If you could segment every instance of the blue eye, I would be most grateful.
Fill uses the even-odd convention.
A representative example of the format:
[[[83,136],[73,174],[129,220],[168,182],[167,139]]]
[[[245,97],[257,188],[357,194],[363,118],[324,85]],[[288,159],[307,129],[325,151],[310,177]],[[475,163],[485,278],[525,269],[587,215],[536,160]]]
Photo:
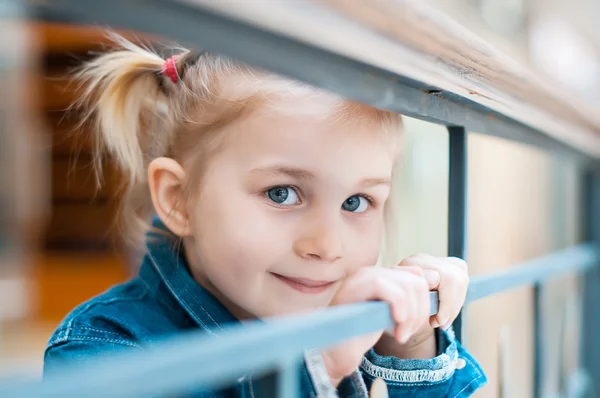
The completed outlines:
[[[279,187],[274,187],[268,190],[266,193],[270,200],[280,205],[294,205],[299,203],[298,195],[295,189],[291,187],[287,186],[277,186]]]
[[[367,210],[369,204],[368,200],[364,197],[359,195],[355,195],[346,199],[342,205],[342,208],[347,211],[357,213],[361,213]]]

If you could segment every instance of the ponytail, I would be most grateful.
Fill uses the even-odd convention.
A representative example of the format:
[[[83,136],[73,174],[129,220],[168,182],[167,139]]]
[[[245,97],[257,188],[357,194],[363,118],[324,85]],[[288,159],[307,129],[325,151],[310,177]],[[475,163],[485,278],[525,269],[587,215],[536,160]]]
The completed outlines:
[[[165,74],[166,61],[157,54],[142,48],[118,36],[111,36],[119,46],[119,50],[104,54],[84,65],[74,76],[81,89],[81,96],[73,106],[83,110],[82,124],[91,126],[95,151],[94,162],[98,183],[101,179],[102,161],[104,154],[111,155],[124,178],[121,211],[127,230],[125,235],[137,243],[143,239],[152,210],[147,181],[147,166],[152,159],[167,155],[174,127],[172,108],[176,108],[176,80],[171,77],[175,74],[181,80],[186,69],[197,55],[187,52],[177,58],[169,59],[173,66],[170,77]]]

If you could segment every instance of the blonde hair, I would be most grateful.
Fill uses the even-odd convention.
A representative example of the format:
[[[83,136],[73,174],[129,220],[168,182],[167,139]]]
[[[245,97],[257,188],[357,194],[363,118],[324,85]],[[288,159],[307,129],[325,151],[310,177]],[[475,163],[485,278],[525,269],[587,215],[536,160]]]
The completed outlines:
[[[319,96],[331,99],[336,104],[334,117],[355,121],[362,119],[376,120],[388,133],[384,136],[396,137],[401,130],[402,123],[399,115],[346,100],[304,84],[253,68],[225,56],[204,52],[195,52],[180,48],[172,49],[178,53],[174,66],[176,77],[175,82],[163,73],[165,59],[153,51],[136,45],[117,35],[110,35],[118,46],[114,51],[108,52],[85,64],[74,76],[79,85],[81,96],[74,106],[83,109],[82,124],[90,122],[95,146],[95,169],[100,173],[103,154],[108,153],[124,175],[124,190],[121,196],[120,216],[126,237],[141,244],[150,227],[149,220],[153,211],[147,179],[147,167],[153,159],[164,156],[171,157],[183,163],[205,161],[219,148],[218,130],[262,104],[277,105],[273,98],[281,95],[302,96]],[[395,239],[396,234],[392,232],[395,218],[392,197],[386,206],[386,240]],[[384,242],[381,261],[389,263],[392,249],[398,245]]]

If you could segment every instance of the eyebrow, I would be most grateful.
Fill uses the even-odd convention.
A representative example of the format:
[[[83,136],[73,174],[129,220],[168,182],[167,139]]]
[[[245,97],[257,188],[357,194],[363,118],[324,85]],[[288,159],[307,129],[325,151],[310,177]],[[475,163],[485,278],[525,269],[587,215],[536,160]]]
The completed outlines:
[[[391,185],[391,180],[388,178],[366,178],[368,179],[361,180],[359,184],[361,186],[366,187],[370,187],[378,185]]]
[[[284,176],[292,177],[299,180],[314,180],[315,178],[314,174],[306,170],[297,168],[282,166],[276,166],[272,167],[252,169],[251,173],[267,173],[279,176],[283,175]]]
[[[253,169],[250,173],[267,173],[279,176],[286,176],[301,180],[315,180],[315,175],[309,171],[303,169],[284,166],[276,166],[270,167]],[[391,180],[388,178],[367,178],[360,181],[358,185],[362,187],[370,187],[378,185],[391,185]]]

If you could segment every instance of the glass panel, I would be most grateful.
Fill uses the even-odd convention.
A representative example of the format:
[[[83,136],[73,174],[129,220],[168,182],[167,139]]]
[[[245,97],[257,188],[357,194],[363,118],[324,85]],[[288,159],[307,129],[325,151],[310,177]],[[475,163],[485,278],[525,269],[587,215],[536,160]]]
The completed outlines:
[[[402,166],[400,172],[397,176],[400,180],[401,191],[399,211],[401,219],[399,247],[403,257],[419,252],[442,256],[446,254],[447,248],[447,207],[448,185],[448,135],[446,127],[414,119],[405,117],[405,136],[403,141]]]
[[[398,198],[400,204],[398,208],[401,221],[399,249],[403,257],[419,252],[442,256],[446,254],[447,240],[447,206],[448,184],[448,135],[446,127],[410,118],[404,117],[405,129],[402,152],[400,172],[396,176],[399,181],[401,193]]]
[[[469,235],[468,256],[472,276],[507,270],[516,264],[572,245],[580,241],[578,208],[579,200],[579,183],[576,166],[535,148],[491,137],[469,134]],[[481,362],[490,380],[489,384],[476,395],[480,397],[531,397],[533,393],[534,342],[532,288],[525,287],[487,298],[470,305],[467,312],[467,341],[469,349]],[[545,395],[556,391],[558,372],[566,367],[577,368],[577,337],[578,307],[574,278],[557,281],[543,290],[543,328],[545,336],[543,344],[547,362],[543,368]],[[569,341],[564,351],[575,353],[567,358],[559,352],[561,336]],[[561,329],[558,325],[568,321],[570,326]]]
[[[581,321],[581,300],[579,286],[579,279],[576,275],[547,282],[542,291],[542,317],[543,321],[542,358],[542,396],[573,396],[573,391],[581,387],[582,375],[579,369]],[[556,159],[553,163],[553,192],[552,196],[554,249],[559,250],[582,242],[581,207],[581,181],[578,168],[574,164]]]

